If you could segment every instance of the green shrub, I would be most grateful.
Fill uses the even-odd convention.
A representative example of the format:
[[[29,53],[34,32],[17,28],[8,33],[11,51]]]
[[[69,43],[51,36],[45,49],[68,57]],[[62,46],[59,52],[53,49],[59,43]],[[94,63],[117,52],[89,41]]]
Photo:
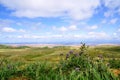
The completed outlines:
[[[92,59],[86,52],[87,52],[87,46],[86,48],[85,44],[83,44],[80,49],[79,55],[78,53],[77,55],[73,52],[72,54],[70,53],[66,55],[66,59],[65,61],[61,61],[59,66],[60,66],[59,68],[61,69],[63,73],[68,73],[66,74],[71,75],[72,72],[75,71],[74,73],[74,77],[78,79],[72,79],[75,80],[119,80],[107,69],[109,69],[104,63],[102,57],[98,57],[100,58],[97,60]],[[75,77],[78,76],[80,77]]]
[[[113,68],[120,69],[120,60],[118,59],[111,59],[110,61],[109,59],[109,64],[111,68]]]

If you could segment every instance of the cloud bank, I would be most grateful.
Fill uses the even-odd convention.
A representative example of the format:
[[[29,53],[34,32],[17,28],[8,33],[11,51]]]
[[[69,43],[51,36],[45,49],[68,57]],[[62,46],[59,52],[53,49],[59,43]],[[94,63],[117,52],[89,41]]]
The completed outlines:
[[[100,0],[11,0],[13,1],[9,0],[0,0],[0,3],[6,7],[11,10],[13,10],[13,12],[11,14],[18,17],[36,18],[39,17],[65,17],[76,20],[81,20],[86,19],[92,17],[95,12],[95,10],[99,5],[100,7]]]

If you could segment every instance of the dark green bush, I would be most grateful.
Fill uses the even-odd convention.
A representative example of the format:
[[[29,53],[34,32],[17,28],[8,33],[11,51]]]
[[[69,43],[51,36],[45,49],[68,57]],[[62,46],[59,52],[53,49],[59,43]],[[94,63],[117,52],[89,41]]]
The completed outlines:
[[[113,68],[120,69],[120,60],[118,59],[111,59],[110,61],[109,59],[109,64],[111,68]]]

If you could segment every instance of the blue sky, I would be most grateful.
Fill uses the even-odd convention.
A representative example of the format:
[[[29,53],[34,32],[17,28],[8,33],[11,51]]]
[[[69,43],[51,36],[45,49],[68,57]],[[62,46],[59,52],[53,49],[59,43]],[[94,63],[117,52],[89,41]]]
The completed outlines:
[[[120,0],[11,0],[0,0],[0,43],[10,43],[31,42],[82,42],[80,41],[87,42],[94,42],[119,43],[120,41]]]

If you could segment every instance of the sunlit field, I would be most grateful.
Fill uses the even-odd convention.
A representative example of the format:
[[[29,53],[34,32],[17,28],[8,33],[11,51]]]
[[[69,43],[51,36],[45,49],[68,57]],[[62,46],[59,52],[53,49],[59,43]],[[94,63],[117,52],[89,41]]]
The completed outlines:
[[[0,79],[3,80],[119,80],[120,76],[120,46],[109,46],[111,45],[103,46],[87,46],[84,44],[83,44],[78,48],[71,46],[59,46],[50,48],[48,47],[30,47],[26,46],[14,47],[2,45],[0,45]]]

